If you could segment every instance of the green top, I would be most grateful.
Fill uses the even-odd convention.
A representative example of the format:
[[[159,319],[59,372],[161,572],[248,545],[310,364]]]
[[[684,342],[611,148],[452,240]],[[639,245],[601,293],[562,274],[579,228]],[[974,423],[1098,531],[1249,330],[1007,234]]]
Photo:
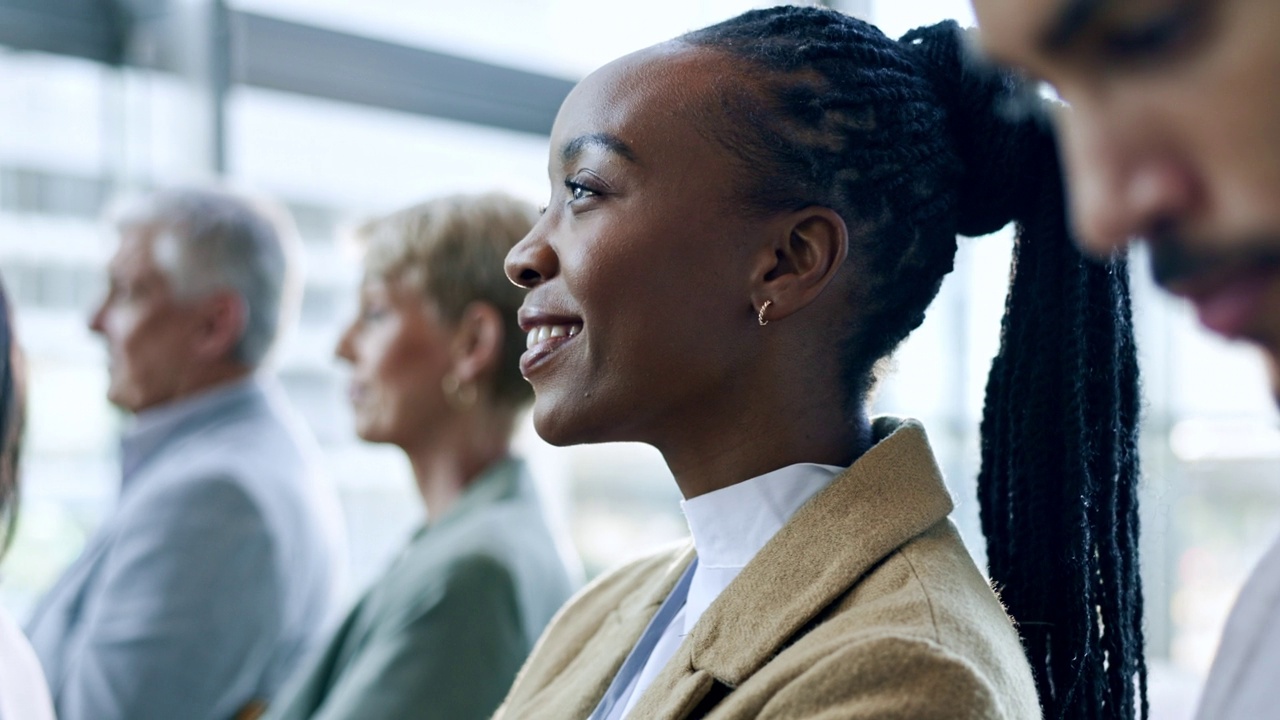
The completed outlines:
[[[473,483],[448,514],[418,531],[401,554],[357,604],[319,654],[294,677],[267,713],[265,720],[462,720],[488,718],[501,702],[538,635],[574,588],[569,572],[548,528],[530,478],[518,460],[498,462]]]

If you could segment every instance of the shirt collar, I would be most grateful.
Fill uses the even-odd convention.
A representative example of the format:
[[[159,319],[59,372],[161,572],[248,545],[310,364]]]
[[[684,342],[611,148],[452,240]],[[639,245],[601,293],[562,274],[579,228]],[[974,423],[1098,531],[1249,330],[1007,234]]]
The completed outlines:
[[[696,550],[698,564],[690,587],[684,619],[687,632],[720,593],[807,501],[830,483],[845,468],[802,462],[681,502]]]
[[[210,414],[220,408],[256,393],[265,392],[261,379],[254,374],[245,378],[218,385],[206,390],[137,413],[125,431],[122,441],[123,477],[126,484],[139,467],[182,426],[195,419]]]

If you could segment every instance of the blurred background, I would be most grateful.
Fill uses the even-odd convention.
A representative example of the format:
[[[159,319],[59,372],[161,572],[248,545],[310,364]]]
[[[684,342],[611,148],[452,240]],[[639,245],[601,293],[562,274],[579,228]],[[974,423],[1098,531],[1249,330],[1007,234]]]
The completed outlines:
[[[118,438],[123,418],[106,403],[105,353],[86,328],[88,313],[104,291],[104,266],[115,241],[100,220],[105,206],[120,193],[217,177],[278,198],[292,209],[305,241],[308,279],[300,327],[279,355],[283,384],[321,442],[343,497],[351,543],[352,596],[377,575],[420,518],[410,470],[399,451],[357,442],[345,398],[346,375],[331,353],[340,329],[354,311],[360,263],[347,232],[362,219],[440,193],[501,188],[537,203],[546,202],[546,137],[561,99],[584,74],[619,55],[764,4],[735,0],[655,0],[585,4],[563,0],[226,0],[0,0],[0,269],[17,306],[19,333],[31,360],[30,413],[21,522],[0,582],[0,605],[23,618],[113,505],[118,481]],[[1138,257],[1134,277],[1145,394],[1143,536],[1154,718],[1188,718],[1226,615],[1243,579],[1280,527],[1280,431],[1260,360],[1247,348],[1227,345],[1199,330],[1189,309],[1155,292]],[[955,518],[976,558],[984,557],[974,492],[978,429],[986,370],[997,345],[1011,238],[1002,234],[964,243],[956,266],[923,326],[897,355],[895,371],[878,393],[876,410],[923,419],[957,498]],[[530,457],[552,508],[573,536],[591,575],[686,533],[675,486],[655,450],[626,444],[550,449],[525,425],[518,445]],[[891,35],[948,17],[973,24],[965,0],[848,0],[825,3],[875,22]]]

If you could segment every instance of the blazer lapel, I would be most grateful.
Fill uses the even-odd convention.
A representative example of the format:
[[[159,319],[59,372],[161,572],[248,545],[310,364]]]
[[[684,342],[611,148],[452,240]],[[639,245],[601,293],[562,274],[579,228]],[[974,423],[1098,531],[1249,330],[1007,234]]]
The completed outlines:
[[[875,428],[880,441],[798,511],[707,610],[678,651],[635,706],[635,718],[686,718],[717,685],[732,689],[742,684],[788,645],[818,615],[850,590],[867,571],[896,549],[945,518],[953,507],[921,425],[915,422],[878,417]]]
[[[529,720],[544,718],[558,720],[569,718],[587,718],[601,701],[616,675],[652,618],[695,557],[691,544],[677,556],[654,582],[632,594],[604,618],[599,627],[556,673],[564,682],[550,681],[527,701],[518,703],[523,709],[535,709],[533,714],[520,716]]]
[[[65,655],[61,650],[78,625],[86,602],[92,595],[93,586],[101,569],[101,558],[108,550],[114,534],[114,527],[109,520],[89,542],[80,555],[39,602],[24,631],[42,662],[52,695],[56,697],[64,682],[63,661]]]

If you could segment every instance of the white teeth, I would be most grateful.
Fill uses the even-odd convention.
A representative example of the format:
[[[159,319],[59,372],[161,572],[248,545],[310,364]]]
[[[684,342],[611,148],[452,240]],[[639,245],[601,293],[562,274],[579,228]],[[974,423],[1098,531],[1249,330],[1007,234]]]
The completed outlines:
[[[581,325],[575,324],[570,325],[548,325],[538,326],[530,330],[527,335],[526,342],[526,349],[531,348],[540,343],[552,338],[563,337],[572,337],[577,335],[581,329]]]

